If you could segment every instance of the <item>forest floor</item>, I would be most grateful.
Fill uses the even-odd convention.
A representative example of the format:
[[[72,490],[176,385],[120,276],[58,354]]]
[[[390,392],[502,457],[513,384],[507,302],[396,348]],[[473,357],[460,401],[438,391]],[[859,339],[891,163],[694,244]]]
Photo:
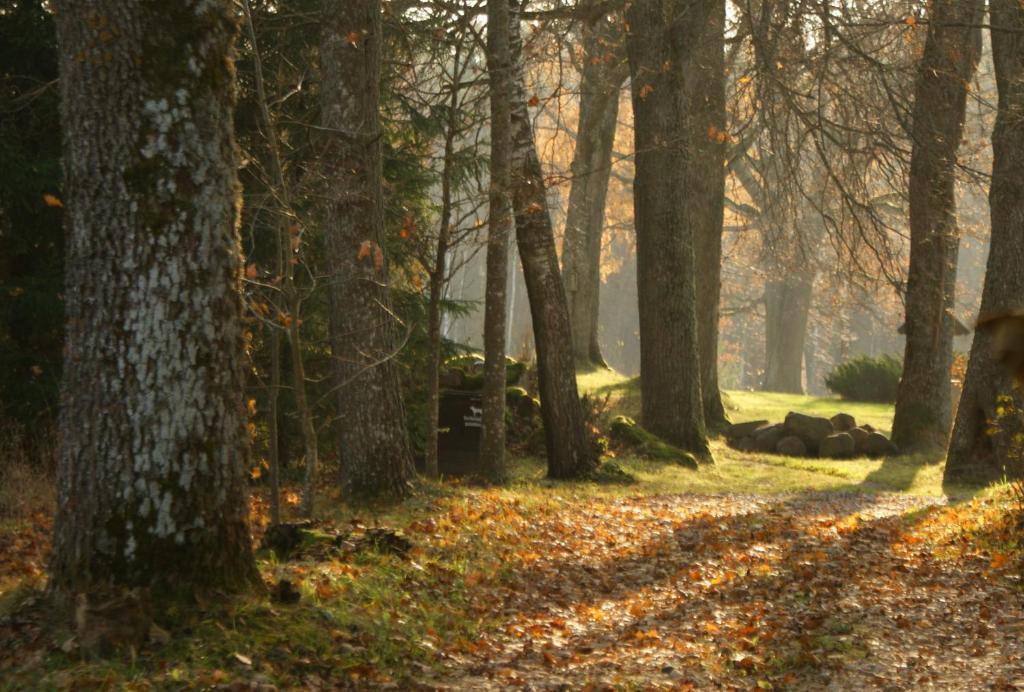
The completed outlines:
[[[520,460],[514,484],[497,490],[452,483],[422,484],[412,498],[399,506],[352,509],[325,501],[321,526],[349,530],[354,539],[376,525],[397,528],[413,545],[407,555],[375,550],[311,551],[288,563],[261,553],[260,566],[268,585],[286,577],[300,588],[302,599],[295,606],[269,602],[265,596],[207,601],[157,617],[172,637],[131,657],[86,661],[69,644],[69,634],[53,634],[32,613],[43,579],[49,519],[40,512],[0,525],[0,688],[112,688],[332,689],[339,687],[388,687],[404,689],[690,689],[1024,689],[1024,598],[1017,512],[1006,489],[942,488],[940,463],[922,458],[828,462],[739,454],[715,442],[716,466],[698,471],[635,459],[616,460],[637,479],[633,484],[556,483],[545,480],[539,460]],[[823,411],[835,401],[733,394],[734,418],[777,418],[775,408]],[[630,382],[601,383],[628,412]],[[251,511],[258,530],[266,524],[266,498],[256,492]],[[885,430],[885,408],[850,412]]]

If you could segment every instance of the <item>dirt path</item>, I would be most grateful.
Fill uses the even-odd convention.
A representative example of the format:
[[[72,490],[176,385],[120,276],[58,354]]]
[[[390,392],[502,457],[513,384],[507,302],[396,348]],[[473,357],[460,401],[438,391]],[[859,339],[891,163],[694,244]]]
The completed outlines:
[[[797,689],[1013,689],[1024,686],[1024,597],[997,558],[955,550],[943,499],[821,493],[782,498],[727,495],[655,497],[596,503],[586,509],[545,515],[523,528],[517,561],[490,589],[481,587],[473,596],[481,615],[501,623],[500,633],[458,650],[441,652],[447,671],[422,683],[448,689],[550,688]],[[936,526],[948,534],[936,541]]]

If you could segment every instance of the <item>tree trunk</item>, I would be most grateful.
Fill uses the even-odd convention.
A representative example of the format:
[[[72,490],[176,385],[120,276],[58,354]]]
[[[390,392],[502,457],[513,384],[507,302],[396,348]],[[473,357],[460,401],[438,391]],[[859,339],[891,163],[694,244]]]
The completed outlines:
[[[243,7],[246,24],[252,49],[256,89],[260,113],[270,156],[269,169],[274,187],[281,202],[279,227],[276,239],[276,278],[281,280],[281,288],[286,313],[278,317],[287,332],[291,356],[293,388],[297,413],[303,435],[305,458],[305,475],[301,513],[307,517],[312,517],[314,510],[314,496],[319,464],[318,439],[311,409],[308,402],[300,326],[302,299],[295,283],[294,268],[297,263],[301,239],[299,226],[293,222],[294,215],[291,196],[281,161],[276,122],[270,111],[264,83],[261,55],[249,0],[245,0]],[[271,413],[273,417],[270,427],[271,444],[275,447],[271,453],[271,483],[272,489],[271,514],[274,524],[280,522],[280,469],[278,447],[278,410],[280,379],[280,339],[275,330],[272,343],[272,384]]]
[[[991,242],[981,306],[983,317],[1018,311],[1024,306],[1024,230],[1024,84],[1024,8],[1015,0],[993,0],[990,4],[992,46],[999,97],[998,114],[992,138],[994,159],[990,197],[991,219]],[[1003,476],[1020,477],[1024,470],[1021,466],[1020,419],[1024,404],[1019,390],[1014,391],[1009,373],[993,358],[990,332],[979,330],[975,335],[945,470],[945,481],[991,481]]]
[[[238,227],[240,201],[233,134],[235,24],[232,4],[223,0],[159,5],[98,0],[88,3],[57,3],[68,218],[66,277],[67,338],[62,396],[58,502],[50,586],[60,598],[106,585],[148,586],[157,591],[240,590],[258,583],[247,522],[246,464],[249,446],[243,403],[242,259]]]
[[[503,482],[507,475],[505,454],[506,361],[508,309],[506,305],[508,284],[509,244],[513,227],[513,219],[510,194],[511,176],[512,126],[511,122],[512,72],[509,29],[512,21],[509,0],[488,0],[487,64],[490,83],[491,135],[488,236],[487,242],[484,335],[485,364],[482,398],[482,424],[480,450],[481,472],[492,481]]]
[[[802,374],[809,311],[812,297],[813,277],[806,277],[790,271],[780,280],[767,280],[765,290],[766,318],[765,322],[766,340],[765,374],[762,389],[770,392],[803,393]]]
[[[347,499],[405,495],[414,473],[395,357],[396,339],[388,283],[388,270],[383,248],[382,149],[379,116],[382,25],[380,0],[323,0],[320,54],[323,139],[321,155],[329,187],[326,191],[325,228],[330,266],[331,336],[338,400],[342,490]]]
[[[612,152],[618,121],[620,88],[627,75],[618,26],[602,17],[593,23],[584,23],[582,67],[580,79],[580,109],[572,169],[572,180],[563,242],[562,267],[567,289],[574,355],[577,361],[605,366],[598,341],[599,306],[602,240],[607,194],[612,164]]]
[[[268,400],[268,436],[269,478],[271,495],[270,502],[270,518],[272,526],[281,523],[281,493],[280,478],[281,474],[279,422],[280,415],[281,361],[281,339],[277,329],[272,329],[270,336],[271,371],[267,394]]]
[[[694,272],[695,226],[690,211],[696,202],[694,191],[687,186],[687,170],[694,160],[692,148],[686,141],[694,108],[693,97],[685,88],[694,76],[683,77],[711,11],[705,3],[694,0],[636,0],[627,11],[627,37],[635,127],[636,172],[634,190],[641,359],[641,422],[652,432],[710,462],[711,458],[706,439],[701,388],[696,313],[696,288]]]
[[[903,374],[897,396],[893,426],[893,441],[903,450],[945,447],[951,416],[950,373],[953,359],[954,305],[959,237],[957,229],[955,194],[955,166],[964,123],[967,92],[980,55],[980,24],[984,3],[979,0],[934,0],[916,87],[912,129],[913,145],[909,187],[911,249],[906,298],[906,343]]]
[[[427,318],[428,330],[429,366],[427,376],[427,401],[428,415],[425,457],[425,472],[428,477],[435,479],[440,476],[438,450],[440,390],[440,370],[442,363],[441,305],[446,278],[452,211],[452,183],[455,149],[455,140],[458,134],[459,82],[464,72],[461,62],[461,45],[457,45],[454,52],[450,99],[446,123],[441,182],[442,186],[442,200],[437,241],[434,260],[429,272],[430,276]]]
[[[712,0],[709,20],[689,61],[684,67],[685,91],[694,95],[689,137],[693,148],[692,164],[686,168],[687,186],[692,190],[693,200],[689,209],[694,238],[697,330],[703,406],[706,425],[711,429],[721,429],[728,423],[718,383],[718,347],[721,287],[722,239],[723,233],[726,171],[725,166],[727,133],[725,61],[725,0]]]
[[[539,388],[548,462],[548,474],[554,478],[573,478],[585,476],[598,464],[587,443],[576,380],[572,338],[566,296],[560,273],[542,171],[535,144],[528,106],[519,17],[520,0],[510,0],[509,54],[511,58],[512,190],[512,201],[516,225],[516,236],[530,305],[537,358]]]

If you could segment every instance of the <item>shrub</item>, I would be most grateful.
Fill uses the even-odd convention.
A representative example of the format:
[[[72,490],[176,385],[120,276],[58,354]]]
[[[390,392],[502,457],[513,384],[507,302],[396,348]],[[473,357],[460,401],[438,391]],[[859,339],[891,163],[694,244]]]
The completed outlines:
[[[827,376],[825,382],[828,389],[846,399],[854,401],[890,403],[895,402],[902,369],[902,360],[890,355],[883,355],[878,357],[860,356],[837,366]]]

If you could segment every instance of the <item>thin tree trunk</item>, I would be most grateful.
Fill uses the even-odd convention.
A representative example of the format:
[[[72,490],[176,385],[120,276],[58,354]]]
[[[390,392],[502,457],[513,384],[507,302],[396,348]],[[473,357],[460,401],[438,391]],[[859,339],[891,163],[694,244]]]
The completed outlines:
[[[282,295],[286,308],[286,314],[280,316],[287,334],[291,351],[293,390],[304,442],[305,460],[305,477],[301,510],[303,516],[312,517],[314,510],[314,496],[318,465],[318,440],[311,410],[308,403],[300,327],[302,300],[294,281],[294,267],[297,263],[300,239],[298,226],[290,221],[294,216],[291,197],[281,161],[276,122],[269,109],[262,67],[262,60],[249,0],[244,0],[243,8],[254,61],[255,82],[261,118],[270,155],[269,170],[280,201],[280,221],[276,241],[276,276],[282,280]],[[276,448],[272,454],[272,486],[275,496],[272,500],[272,518],[277,504],[275,524],[279,519],[279,480],[278,453]],[[276,366],[277,387],[280,387],[280,340],[275,334],[272,346],[272,366]],[[278,398],[275,390],[273,405],[272,444],[277,444],[277,413]]]
[[[580,78],[580,109],[572,171],[572,179],[562,250],[562,272],[567,287],[574,356],[578,361],[606,367],[598,341],[598,325],[601,276],[601,251],[607,194],[612,164],[612,152],[618,121],[620,89],[628,73],[618,24],[601,17],[593,23],[584,23],[582,67]]]
[[[391,308],[387,264],[383,249],[382,146],[379,118],[382,23],[380,0],[323,0],[320,54],[323,139],[321,158],[327,183],[325,216],[328,256],[333,272],[330,282],[331,308],[330,331],[337,387],[342,491],[346,498],[397,497],[406,494],[414,474],[395,357],[395,323]]]
[[[813,289],[813,278],[790,272],[780,279],[770,279],[766,282],[765,293],[766,316],[765,325],[766,335],[765,372],[762,390],[771,392],[803,393],[803,362],[806,340],[808,319]]]
[[[1024,8],[1017,0],[992,0],[990,6],[992,47],[999,98],[998,114],[992,138],[994,158],[990,197],[991,219],[991,246],[986,271],[981,308],[982,317],[1019,312],[1024,304],[1024,180]],[[1021,464],[1022,449],[1019,441],[1021,412],[1024,408],[1020,391],[1014,390],[1009,373],[993,358],[990,332],[979,330],[975,335],[945,469],[945,481],[992,481],[1006,475],[1019,478],[1024,471]]]
[[[528,107],[519,16],[520,0],[510,0],[509,50],[512,68],[511,100],[512,147],[511,156],[513,202],[517,241],[530,305],[537,358],[539,388],[548,462],[548,475],[553,478],[577,478],[589,474],[598,464],[587,443],[576,379],[568,306],[558,264],[553,231],[542,171],[536,148]]]
[[[281,468],[280,459],[280,425],[281,353],[281,334],[275,326],[270,328],[270,382],[267,393],[268,401],[268,439],[269,477],[271,490],[270,507],[271,525],[277,525],[281,522],[280,483]],[[252,47],[255,65],[257,93],[264,122],[269,138],[276,130],[271,129],[263,79],[261,58],[252,16],[250,0],[246,0],[243,6],[246,27]],[[284,253],[282,233],[278,232],[275,236],[275,255],[274,270],[276,278],[283,274]]]
[[[641,355],[641,412],[643,424],[652,432],[710,462],[711,457],[706,438],[701,388],[697,329],[694,254],[695,228],[690,213],[695,193],[688,188],[686,171],[691,154],[686,135],[693,109],[693,95],[686,92],[683,71],[695,50],[712,8],[696,0],[673,0],[666,9],[660,0],[636,0],[627,11],[627,37],[635,127],[636,174],[634,192]]]
[[[454,53],[452,78],[443,157],[442,184],[442,201],[435,257],[430,272],[428,308],[428,337],[429,361],[427,389],[428,419],[425,464],[426,475],[431,478],[439,478],[438,438],[439,428],[440,377],[442,352],[441,305],[445,282],[447,256],[449,245],[452,210],[452,182],[455,139],[458,133],[459,83],[463,72],[461,64],[461,46],[457,45]]]
[[[949,432],[951,412],[950,374],[953,357],[954,318],[953,313],[959,240],[954,186],[957,152],[963,131],[967,93],[980,56],[980,24],[984,3],[979,0],[935,0],[930,4],[931,13],[924,53],[919,66],[912,129],[913,146],[909,185],[911,250],[906,297],[906,344],[903,374],[897,396],[893,426],[893,441],[903,450],[945,447]]]
[[[160,5],[98,0],[88,3],[56,2],[60,57],[68,223],[66,275],[67,339],[62,393],[59,492],[50,587],[60,598],[108,585],[149,586],[156,591],[241,590],[259,583],[247,522],[246,465],[249,447],[243,402],[242,258],[238,228],[240,202],[233,135],[235,22],[231,2],[211,0]],[[101,31],[110,41],[96,41]]]
[[[488,0],[487,63],[490,82],[491,137],[488,240],[487,244],[484,339],[485,362],[482,398],[482,423],[480,453],[482,474],[493,481],[500,482],[506,480],[505,433],[507,321],[508,251],[513,221],[510,195],[512,134],[511,117],[512,72],[509,28],[511,24],[509,0]]]
[[[285,291],[292,298],[288,328],[289,343],[291,351],[293,383],[296,406],[296,412],[299,417],[303,437],[305,457],[305,472],[301,510],[303,516],[312,518],[315,508],[315,490],[319,464],[317,433],[307,395],[305,383],[306,380],[299,328],[302,321],[297,317],[300,310],[301,300],[295,287],[290,265],[286,270]]]
[[[270,507],[271,524],[276,525],[281,522],[280,491],[280,481],[281,469],[280,460],[279,409],[281,381],[281,357],[280,334],[275,327],[271,332],[270,337],[271,364],[270,383],[268,389],[268,438],[269,476],[271,490]]]
[[[694,153],[686,170],[688,187],[692,190],[693,198],[689,208],[694,237],[696,300],[699,360],[701,371],[701,386],[705,422],[709,429],[721,429],[728,423],[719,387],[718,372],[718,352],[721,282],[721,274],[726,172],[725,166],[727,134],[725,55],[725,0],[711,0],[710,17],[688,64],[684,66],[685,91],[692,95],[693,113],[691,117],[689,135]]]

